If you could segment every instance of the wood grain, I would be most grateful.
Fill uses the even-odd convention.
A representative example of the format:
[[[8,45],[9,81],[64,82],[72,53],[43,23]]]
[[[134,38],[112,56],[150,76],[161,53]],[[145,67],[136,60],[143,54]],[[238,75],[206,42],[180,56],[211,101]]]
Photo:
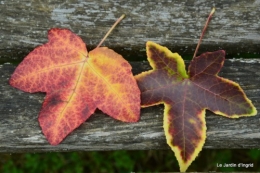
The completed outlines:
[[[38,152],[61,151],[76,151],[99,150],[138,150],[161,149],[169,149],[166,142],[163,130],[163,106],[158,106],[142,109],[141,118],[139,122],[135,123],[124,123],[113,119],[99,111],[98,111],[88,120],[77,129],[70,134],[59,146],[50,146],[42,133],[38,123],[37,118],[44,97],[43,93],[32,94],[23,92],[9,86],[8,81],[10,76],[14,70],[15,66],[10,64],[4,64],[0,66],[0,152]],[[209,111],[206,113],[207,133],[207,138],[204,148],[227,148],[231,149],[238,148],[259,148],[260,144],[260,123],[259,114],[253,117],[234,119],[230,119],[215,115]],[[259,87],[260,75],[259,69],[260,63],[260,59],[253,59],[249,60],[241,59],[226,60],[220,76],[227,78],[239,83],[258,110],[260,109],[260,91]],[[132,62],[133,69],[133,73],[137,74],[150,68],[147,62]]]
[[[113,0],[109,1],[105,0],[86,1],[78,0],[52,0],[48,1],[32,0],[19,0],[15,1],[1,0],[0,5],[0,60],[6,62],[11,59],[21,59],[36,46],[47,42],[47,31],[52,27],[68,28],[83,38],[89,49],[94,48],[99,42],[117,18],[124,13],[126,17],[113,32],[105,42],[104,45],[114,49],[126,58],[133,58],[137,59],[145,56],[145,41],[150,40],[169,47],[172,51],[192,55],[208,15],[214,5],[216,7],[216,11],[212,18],[210,25],[204,38],[199,52],[212,51],[220,49],[226,49],[228,56],[234,57],[242,53],[259,54],[260,48],[260,0],[222,0],[216,1],[192,0],[180,0],[168,1],[160,0],[156,1],[148,0],[139,0],[135,1],[123,0],[119,1]]]

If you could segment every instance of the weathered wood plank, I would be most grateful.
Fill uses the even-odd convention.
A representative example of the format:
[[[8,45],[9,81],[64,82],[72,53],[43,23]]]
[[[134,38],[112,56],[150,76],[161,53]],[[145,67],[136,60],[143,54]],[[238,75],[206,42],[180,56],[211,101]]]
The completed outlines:
[[[119,149],[132,150],[168,149],[163,130],[163,106],[158,106],[142,109],[141,118],[139,122],[135,123],[124,123],[113,119],[99,111],[72,133],[59,145],[54,147],[49,145],[42,133],[37,121],[37,117],[44,97],[43,93],[32,94],[23,92],[13,88],[8,85],[8,80],[15,67],[10,64],[0,65],[0,152],[32,152],[67,151],[104,150],[121,150]],[[207,129],[207,139],[204,148],[260,148],[260,138],[259,115],[252,117],[236,119],[230,119],[215,115],[208,111],[206,115]],[[260,64],[260,60],[254,59],[249,60],[239,59],[226,60],[220,75],[240,83],[247,95],[255,105],[258,110],[260,109],[260,91],[259,87],[260,75],[259,68]],[[142,71],[150,69],[148,62],[136,62],[132,63],[133,69],[133,73],[136,74]]]
[[[104,45],[114,49],[125,57],[133,57],[137,59],[145,55],[144,47],[147,40],[151,40],[166,46],[182,54],[192,54],[195,48],[203,26],[212,7],[215,6],[216,10],[202,44],[200,52],[213,51],[222,48],[226,50],[228,54],[233,56],[239,53],[248,53],[259,54],[260,46],[260,4],[260,0],[220,0],[215,2],[200,0],[195,1],[187,0],[177,0],[173,1],[157,0],[159,1],[145,0],[132,1],[126,0],[119,1],[113,0],[109,1],[105,0],[86,1],[78,0],[57,0],[53,1],[23,0],[16,1],[2,0],[0,4],[0,60],[19,57],[21,58],[36,46],[46,42],[47,40],[47,30],[54,27],[68,28],[80,35],[87,44],[89,49],[96,46],[107,31],[118,17],[125,13],[126,17],[120,24],[106,41]]]

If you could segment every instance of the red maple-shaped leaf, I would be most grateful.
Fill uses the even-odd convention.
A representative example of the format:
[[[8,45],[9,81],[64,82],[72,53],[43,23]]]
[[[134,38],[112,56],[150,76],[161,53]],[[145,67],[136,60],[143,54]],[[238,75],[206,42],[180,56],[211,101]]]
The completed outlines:
[[[225,57],[225,51],[221,50],[214,52],[205,53],[193,59],[190,64],[188,74],[186,73],[184,61],[177,53],[173,53],[165,47],[163,47],[155,43],[148,41],[146,47],[148,60],[153,69],[135,76],[139,87],[141,91],[141,106],[146,107],[161,104],[165,104],[164,115],[164,129],[167,142],[175,153],[180,166],[180,171],[185,171],[201,150],[204,144],[206,136],[205,109],[208,109],[216,114],[231,118],[256,115],[257,111],[250,101],[246,96],[238,84],[227,79],[222,78],[217,75],[223,65]]]
[[[88,53],[86,46],[82,39],[67,29],[56,29],[49,30],[48,35],[49,42],[36,48],[21,62],[12,75],[10,81],[10,85],[24,91],[32,93],[35,92],[46,92],[46,97],[39,115],[39,122],[44,134],[52,145],[58,145],[65,137],[89,118],[92,113],[98,108],[115,119],[127,122],[134,122],[138,121],[140,114],[140,91],[132,74],[130,65],[123,57],[112,50],[105,47],[99,47],[93,50]]]

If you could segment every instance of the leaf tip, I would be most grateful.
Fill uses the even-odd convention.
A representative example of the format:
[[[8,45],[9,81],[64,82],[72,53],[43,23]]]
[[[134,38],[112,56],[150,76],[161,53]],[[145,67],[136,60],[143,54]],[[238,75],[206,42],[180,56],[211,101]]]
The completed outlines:
[[[226,55],[226,51],[224,50],[219,50],[223,55],[224,57]]]
[[[253,104],[251,100],[247,98],[247,102],[248,102],[251,108],[251,112],[244,116],[253,116],[257,115],[257,111],[258,112],[256,108]]]
[[[147,41],[146,43],[146,47],[156,46],[157,44],[155,42],[151,41]]]
[[[174,153],[179,164],[180,170],[180,172],[185,172],[198,155],[202,149],[205,142],[206,136],[206,128],[207,130],[205,119],[205,113],[206,109],[201,110],[198,114],[197,116],[201,118],[201,122],[202,124],[200,132],[196,135],[200,135],[200,139],[199,140],[195,140],[191,138],[187,139],[183,138],[183,143],[178,142],[176,142],[180,140],[179,138],[175,138],[178,136],[173,134],[174,132],[173,120],[169,113],[171,109],[171,105],[165,104],[164,115],[163,121],[163,125],[165,133],[167,143],[170,147]],[[189,146],[187,141],[191,142],[191,144],[195,147],[192,151],[187,149],[186,151],[185,148]],[[187,140],[186,142],[184,141]]]

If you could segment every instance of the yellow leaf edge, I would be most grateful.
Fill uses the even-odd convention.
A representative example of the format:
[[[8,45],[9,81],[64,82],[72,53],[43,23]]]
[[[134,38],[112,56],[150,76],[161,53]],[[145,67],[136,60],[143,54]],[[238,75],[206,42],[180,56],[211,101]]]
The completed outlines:
[[[219,78],[224,81],[233,85],[238,88],[238,90],[242,93],[244,98],[248,104],[249,104],[251,108],[251,112],[249,113],[247,113],[239,115],[235,114],[229,115],[223,113],[219,111],[211,111],[214,113],[218,115],[219,115],[229,118],[235,118],[246,117],[253,116],[257,115],[257,110],[255,106],[253,105],[252,101],[248,98],[243,90],[239,84],[231,80],[224,78],[220,77],[216,75]]]
[[[177,69],[178,73],[182,75],[183,78],[189,78],[188,74],[187,74],[184,61],[181,56],[177,53],[172,53],[167,47],[163,46],[160,45],[156,43],[151,41],[147,41],[146,46],[147,59],[148,59],[150,65],[154,70],[156,69],[156,65],[155,61],[151,59],[151,54],[149,50],[153,47],[154,47],[158,50],[165,53],[166,57],[173,60],[174,61],[176,61],[177,65]]]
[[[192,153],[191,158],[188,162],[185,163],[182,159],[181,156],[181,152],[178,148],[178,147],[172,145],[172,142],[171,142],[173,138],[172,137],[168,132],[169,127],[168,118],[168,112],[170,109],[170,105],[164,103],[165,107],[164,112],[163,122],[163,126],[166,138],[167,143],[170,147],[174,153],[177,160],[179,164],[180,170],[180,172],[185,172],[198,155],[202,149],[204,145],[206,138],[206,132],[207,128],[206,125],[205,116],[206,109],[203,109],[198,116],[200,116],[204,119],[202,121],[205,125],[205,126],[203,126],[201,131],[202,133],[201,138],[202,138],[194,152]]]

